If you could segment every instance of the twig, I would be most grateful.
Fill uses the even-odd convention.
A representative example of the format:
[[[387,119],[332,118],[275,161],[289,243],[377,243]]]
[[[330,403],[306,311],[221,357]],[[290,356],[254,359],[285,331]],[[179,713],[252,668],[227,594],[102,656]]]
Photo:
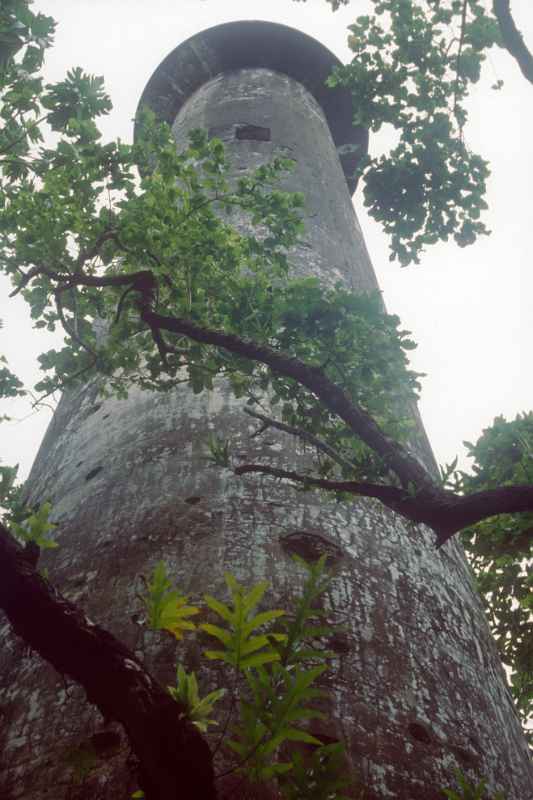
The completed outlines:
[[[461,20],[461,26],[458,50],[456,60],[456,76],[454,86],[454,98],[453,113],[456,118],[457,100],[458,89],[460,78],[460,61],[464,40],[467,13],[469,0],[463,0],[463,4]],[[461,124],[459,129],[462,129]]]
[[[40,124],[46,120],[48,116],[48,114],[31,123],[21,123],[26,126],[22,134],[18,137],[6,145],[2,147],[3,154],[7,153],[10,150],[25,139],[28,135],[28,131],[33,128],[37,128]]]
[[[248,415],[262,421],[264,425],[261,430],[253,435],[258,435],[268,429],[268,427],[272,427],[300,438],[324,453],[344,469],[350,472],[354,471],[354,465],[345,459],[332,447],[318,437],[302,429],[291,426],[245,407],[244,410]]]
[[[90,261],[98,255],[102,246],[105,242],[116,238],[116,232],[112,229],[107,229],[100,234],[93,245],[89,248],[85,250],[80,250],[75,265],[74,274],[80,272],[82,268],[87,261]]]
[[[92,369],[98,361],[95,358],[92,362],[82,368],[72,375],[69,376],[68,379],[63,382],[63,387],[68,385],[68,383],[73,381]],[[32,408],[42,404],[44,400],[55,392],[61,389],[61,385],[60,383],[54,387],[37,399],[32,403]]]
[[[41,265],[39,266],[35,266],[29,269],[27,273],[22,273],[22,278],[20,283],[9,295],[10,298],[15,296],[25,288],[32,279],[42,274],[43,274],[52,280],[61,280],[68,279],[68,276],[55,272]]]
[[[65,330],[68,334],[78,345],[92,356],[97,361],[97,355],[95,351],[77,335],[76,331],[71,328],[65,317],[61,297],[61,290],[57,290],[54,295],[57,311],[59,318]]]

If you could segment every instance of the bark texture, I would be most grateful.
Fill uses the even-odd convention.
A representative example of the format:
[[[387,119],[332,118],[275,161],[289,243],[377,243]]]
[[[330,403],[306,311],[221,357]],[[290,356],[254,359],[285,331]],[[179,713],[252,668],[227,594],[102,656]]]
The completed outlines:
[[[62,596],[30,564],[23,549],[14,541],[4,526],[0,524],[0,605],[16,634],[61,675],[74,681],[84,689],[88,701],[96,706],[105,718],[122,724],[139,763],[139,779],[148,800],[215,798],[210,749],[195,727],[183,719],[183,710],[148,673],[143,665],[127,647],[108,632],[94,623],[75,605]]]
[[[510,0],[493,0],[493,11],[498,21],[504,45],[511,55],[516,61],[523,75],[529,82],[533,84],[533,56],[526,45],[523,37],[516,25],[512,16],[510,4]]]

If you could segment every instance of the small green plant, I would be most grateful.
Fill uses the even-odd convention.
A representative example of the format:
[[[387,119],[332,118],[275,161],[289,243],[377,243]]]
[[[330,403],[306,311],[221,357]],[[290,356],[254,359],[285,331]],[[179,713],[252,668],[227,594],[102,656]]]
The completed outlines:
[[[177,639],[181,639],[185,631],[196,629],[195,624],[186,618],[198,614],[199,608],[187,604],[187,597],[180,595],[173,587],[168,575],[165,563],[161,560],[156,566],[150,579],[146,584],[146,594],[142,597],[147,613],[147,625],[154,630],[165,630],[169,632]]]
[[[199,695],[197,678],[194,672],[187,673],[181,665],[177,666],[177,680],[176,687],[168,687],[169,692],[173,698],[187,709],[187,716],[198,729],[203,733],[207,732],[209,725],[214,725],[219,724],[211,718],[215,703],[223,697],[226,691],[224,688],[219,689],[211,692],[201,699]]]
[[[459,786],[460,793],[450,788],[446,788],[442,790],[448,800],[505,800],[503,793],[499,792],[488,798],[486,794],[486,781],[482,780],[476,785],[470,783],[461,771],[457,770],[455,772],[456,779]]]
[[[284,635],[277,633],[256,633],[266,625],[284,614],[282,610],[265,611],[258,614],[254,613],[268,586],[268,582],[261,582],[248,591],[239,584],[233,575],[226,573],[225,578],[231,597],[231,605],[226,605],[209,595],[204,596],[207,606],[221,618],[221,625],[205,624],[201,625],[201,629],[222,643],[223,649],[205,651],[206,658],[213,660],[221,660],[238,669],[245,670],[251,667],[259,667],[272,660],[279,660],[279,653],[272,645],[273,640],[284,640]]]
[[[346,777],[342,743],[338,742],[315,748],[311,753],[307,754],[295,751],[292,757],[293,768],[281,780],[283,796],[286,800],[339,800],[350,800],[341,790],[349,788],[350,781]],[[359,796],[364,797],[364,793]]]
[[[221,749],[226,767],[252,782],[273,783],[286,800],[304,796],[318,800],[343,800],[342,789],[350,783],[345,770],[340,742],[326,745],[306,727],[312,719],[323,719],[324,715],[314,703],[325,695],[315,684],[327,668],[331,654],[324,644],[325,638],[333,633],[331,627],[321,624],[324,613],[319,601],[329,584],[325,556],[313,564],[296,559],[307,575],[302,591],[290,613],[280,609],[260,609],[269,583],[260,582],[248,589],[228,572],[225,577],[229,597],[226,603],[210,595],[204,595],[205,606],[217,620],[196,626],[184,618],[198,612],[198,607],[187,605],[187,600],[173,588],[164,562],[157,563],[143,598],[147,614],[147,621],[150,628],[170,630],[177,638],[194,629],[217,641],[217,649],[204,649],[205,660],[221,662],[227,671],[226,687],[232,686],[224,726],[214,753]],[[201,698],[196,674],[178,665],[176,687],[169,687],[170,695],[185,708],[188,719],[205,734],[216,722],[212,717],[215,705],[227,692],[221,687]],[[132,798],[144,797],[139,789]]]
[[[46,502],[41,505],[39,509],[26,518],[22,523],[12,522],[11,527],[12,532],[20,542],[24,543],[33,542],[43,549],[58,548],[57,542],[52,538],[50,534],[57,526],[50,522],[51,503]]]
[[[227,468],[229,467],[231,462],[229,448],[229,442],[219,437],[215,434],[211,433],[208,438],[207,444],[209,452],[207,459],[215,465],[220,467]]]

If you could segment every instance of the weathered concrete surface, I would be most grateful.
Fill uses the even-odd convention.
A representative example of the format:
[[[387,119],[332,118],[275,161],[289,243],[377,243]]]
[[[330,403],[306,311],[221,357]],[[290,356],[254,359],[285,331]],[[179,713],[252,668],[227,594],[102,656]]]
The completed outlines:
[[[436,553],[431,532],[411,525],[369,500],[347,506],[323,503],[319,496],[296,493],[269,479],[240,479],[205,462],[207,431],[230,437],[238,460],[248,461],[267,456],[281,466],[296,466],[307,455],[296,441],[282,436],[249,439],[253,427],[222,382],[215,391],[195,397],[185,386],[159,397],[133,390],[127,400],[101,399],[95,382],[63,398],[47,433],[30,478],[30,501],[51,497],[59,523],[61,547],[45,562],[59,588],[132,647],[163,682],[173,682],[174,648],[165,637],[145,631],[139,623],[139,577],[164,558],[182,590],[195,596],[222,592],[225,568],[247,583],[266,577],[271,581],[275,606],[290,602],[302,579],[290,556],[293,551],[309,557],[327,550],[337,574],[326,604],[331,621],[346,625],[346,634],[330,642],[339,657],[324,682],[329,689],[331,724],[319,732],[346,738],[350,760],[375,799],[437,800],[456,767],[472,777],[486,775],[492,788],[504,788],[508,800],[526,800],[533,792],[525,745],[496,653],[460,547],[454,541]],[[246,69],[210,79],[182,104],[173,128],[180,142],[191,127],[216,127],[232,152],[236,171],[266,159],[278,148],[293,153],[298,165],[290,184],[308,197],[307,243],[294,252],[294,270],[344,282],[360,291],[376,285],[324,115],[313,96],[297,81],[262,64]],[[82,691],[66,687],[57,675],[10,636],[4,624],[0,657],[0,744],[4,751],[0,788],[1,799],[126,800],[135,786],[126,746],[113,738],[90,739],[95,733],[114,730],[83,703]],[[238,139],[234,131],[241,125],[270,128],[270,141]],[[187,668],[198,668],[200,645],[192,637],[178,651]],[[218,671],[211,667],[202,673],[210,687],[216,683]],[[421,431],[418,450],[420,458],[429,458]]]

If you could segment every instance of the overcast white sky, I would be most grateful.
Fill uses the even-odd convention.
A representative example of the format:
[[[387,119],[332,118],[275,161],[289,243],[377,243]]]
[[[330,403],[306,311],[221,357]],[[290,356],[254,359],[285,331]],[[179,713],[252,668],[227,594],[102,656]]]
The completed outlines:
[[[388,261],[388,243],[378,226],[365,215],[359,190],[353,199],[389,310],[399,315],[419,345],[412,358],[414,368],[429,375],[424,379],[421,412],[438,461],[443,464],[462,452],[462,439],[474,440],[498,413],[510,418],[533,406],[532,333],[533,276],[531,259],[533,151],[533,87],[526,82],[505,50],[493,53],[472,99],[466,139],[470,147],[492,162],[487,219],[493,235],[464,250],[447,243],[428,250],[420,266],[402,269]],[[369,0],[355,0],[334,15],[324,0],[309,0],[304,4],[287,0],[139,0],[36,0],[34,8],[54,17],[59,23],[55,46],[49,53],[45,75],[51,80],[61,79],[68,68],[78,65],[95,74],[104,76],[115,107],[103,126],[105,136],[131,140],[133,115],[142,89],[155,68],[176,45],[198,31],[219,23],[239,19],[262,19],[288,24],[317,38],[343,60],[349,59],[345,29],[356,16],[369,10]],[[22,301],[7,300],[8,286],[0,282],[0,316],[5,326],[0,332],[0,351],[8,356],[12,369],[30,384],[37,379],[36,355],[50,346],[43,335],[34,331]],[[4,403],[0,410],[17,418],[15,422],[2,424],[0,457],[5,465],[19,462],[26,475],[50,417],[50,412],[31,413],[28,403]],[[512,11],[529,45],[533,47],[533,5],[531,0],[512,0]],[[373,153],[386,145],[386,136],[370,140]],[[497,78],[506,82],[502,93],[489,90]]]

